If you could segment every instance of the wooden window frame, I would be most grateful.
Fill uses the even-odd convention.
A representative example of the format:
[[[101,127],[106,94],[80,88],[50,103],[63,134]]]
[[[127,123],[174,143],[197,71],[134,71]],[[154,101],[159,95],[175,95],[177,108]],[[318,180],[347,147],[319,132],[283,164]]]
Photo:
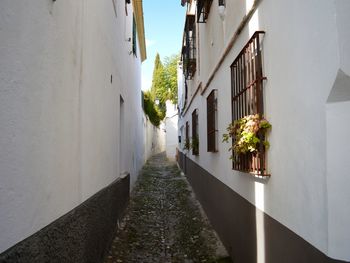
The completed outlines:
[[[217,139],[217,135],[218,131],[217,126],[217,90],[215,89],[211,91],[211,92],[207,97],[207,152],[217,152],[217,145],[218,147]]]
[[[198,109],[195,109],[192,113],[192,143],[195,137],[197,137],[198,142],[198,146],[197,148],[193,146],[193,142],[192,145],[192,154],[195,155],[199,155],[199,132],[198,125],[199,127],[198,118]]]
[[[263,96],[264,98],[263,90],[265,77],[263,75],[261,45],[262,36],[266,33],[262,31],[256,31],[231,65],[231,82],[232,104],[232,122],[249,115],[258,114],[263,117],[264,113]],[[259,147],[259,152],[255,154],[250,154],[250,153],[238,155],[233,151],[232,152],[233,159],[232,162],[232,168],[239,171],[246,172],[259,176],[267,176],[266,154],[262,143]],[[263,133],[257,136],[259,136],[260,141],[264,141]]]
[[[188,121],[186,121],[185,128],[185,146],[190,143],[189,132],[189,125]],[[189,150],[188,148],[187,150]]]

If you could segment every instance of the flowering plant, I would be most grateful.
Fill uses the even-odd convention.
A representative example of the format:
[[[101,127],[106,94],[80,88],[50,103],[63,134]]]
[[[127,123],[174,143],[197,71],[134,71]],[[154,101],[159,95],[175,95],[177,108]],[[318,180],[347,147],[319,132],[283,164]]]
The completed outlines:
[[[228,142],[230,138],[233,138],[233,145],[229,149],[229,151],[233,150],[237,155],[249,153],[255,154],[258,153],[260,149],[261,143],[265,149],[269,147],[269,142],[265,139],[265,135],[268,130],[272,127],[270,123],[265,119],[258,114],[253,115],[249,115],[237,120],[236,120],[227,127],[228,134],[223,134],[223,142]]]

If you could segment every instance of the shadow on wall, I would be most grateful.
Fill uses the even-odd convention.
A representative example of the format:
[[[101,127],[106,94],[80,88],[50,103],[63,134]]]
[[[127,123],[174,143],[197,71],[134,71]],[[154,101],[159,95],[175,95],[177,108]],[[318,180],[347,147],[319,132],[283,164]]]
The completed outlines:
[[[348,226],[348,222],[350,218],[350,205],[343,200],[350,200],[350,193],[348,189],[350,182],[349,176],[344,176],[349,173],[350,167],[348,147],[343,147],[350,144],[346,141],[350,133],[350,125],[349,121],[350,111],[350,77],[341,70],[339,70],[335,81],[327,101],[326,108],[327,136],[327,179],[328,201],[328,218],[329,248],[329,256],[345,259],[350,258],[350,253],[348,247],[350,240],[350,231]]]
[[[335,263],[342,262],[328,257],[309,243],[286,227],[253,205],[194,162],[184,154],[179,152],[179,164],[181,168],[185,173],[198,199],[202,205],[210,221],[229,253],[233,262],[258,263],[277,263],[281,262],[288,263],[305,263],[314,262]],[[263,194],[259,185],[255,189],[256,198],[260,198]]]

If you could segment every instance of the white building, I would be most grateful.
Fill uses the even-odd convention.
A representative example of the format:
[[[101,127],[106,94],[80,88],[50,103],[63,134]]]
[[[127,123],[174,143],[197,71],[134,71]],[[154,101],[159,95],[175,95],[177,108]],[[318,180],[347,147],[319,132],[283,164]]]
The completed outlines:
[[[169,160],[175,161],[176,155],[176,149],[178,145],[178,112],[177,105],[172,103],[169,99],[166,102],[166,116],[164,122],[165,122],[166,140],[166,155]]]
[[[183,71],[186,79],[182,87],[183,98],[179,123],[182,140],[179,164],[185,172],[210,219],[235,262],[350,262],[350,229],[348,225],[350,218],[350,178],[348,174],[350,167],[348,154],[350,127],[350,51],[348,44],[350,40],[350,2],[346,0],[277,1],[267,0],[226,0],[182,0],[187,12],[184,30],[183,53]],[[267,136],[271,146],[263,153],[257,169],[252,163],[257,158],[246,156],[233,163],[230,159],[229,144],[221,143],[224,134],[229,123],[246,115],[260,113],[273,125]],[[185,149],[184,144],[187,138],[189,143],[195,135],[200,139],[198,152]]]
[[[146,128],[150,125],[142,112],[141,99],[141,62],[146,59],[142,1],[90,0],[67,1],[55,0],[25,2],[21,1],[5,0],[0,3],[0,196],[0,261],[11,262],[100,262],[104,252],[113,235],[115,225],[127,202],[130,190],[145,160],[151,152],[146,146],[145,138],[154,137],[151,133],[158,133],[157,129]]]

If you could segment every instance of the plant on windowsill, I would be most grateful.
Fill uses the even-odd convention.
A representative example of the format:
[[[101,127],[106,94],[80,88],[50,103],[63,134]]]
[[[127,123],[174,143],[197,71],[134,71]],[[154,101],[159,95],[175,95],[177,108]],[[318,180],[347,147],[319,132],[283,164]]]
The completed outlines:
[[[237,120],[230,124],[227,128],[227,134],[223,134],[223,142],[228,142],[231,137],[233,140],[233,145],[229,148],[229,152],[233,150],[236,155],[252,154],[253,156],[257,154],[262,150],[269,148],[269,143],[266,139],[266,132],[271,129],[272,125],[264,118],[257,114],[254,115],[249,115]],[[232,154],[230,158],[231,159],[233,158]]]
[[[184,149],[186,150],[190,150],[191,146],[190,141],[189,139],[185,139]]]
[[[192,152],[194,155],[198,155],[199,153],[199,140],[198,135],[195,136],[194,137],[193,135],[191,144]]]

